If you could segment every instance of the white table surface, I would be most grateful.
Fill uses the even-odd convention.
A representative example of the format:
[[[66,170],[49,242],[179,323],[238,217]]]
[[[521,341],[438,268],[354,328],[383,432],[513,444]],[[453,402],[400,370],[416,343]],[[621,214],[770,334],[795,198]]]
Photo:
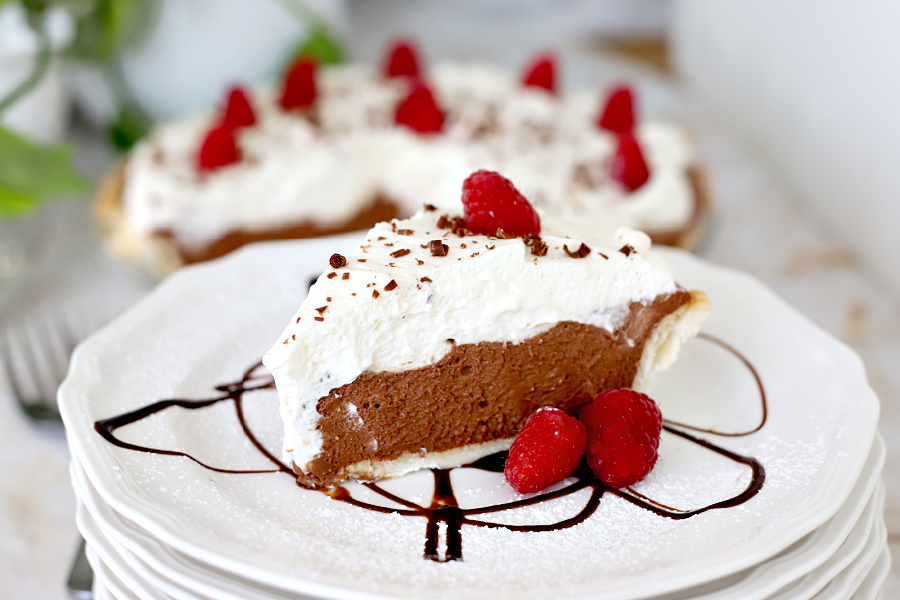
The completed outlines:
[[[757,276],[815,322],[856,349],[867,364],[871,381],[882,402],[881,430],[888,444],[886,517],[893,551],[900,551],[900,436],[891,434],[900,431],[900,327],[899,305],[871,275],[851,248],[839,242],[836,233],[825,229],[786,186],[725,127],[694,118],[697,106],[682,114],[696,132],[701,158],[709,166],[716,203],[715,219],[698,253],[712,262],[737,268]],[[0,373],[0,600],[16,598],[55,600],[68,597],[64,584],[78,538],[74,522],[74,497],[69,484],[67,451],[63,431],[57,427],[38,427],[24,419],[15,405],[7,383]],[[78,335],[86,335],[146,293],[153,285],[104,255],[90,219],[89,198],[54,205],[43,216],[47,238],[28,279],[8,307],[0,310],[0,328],[14,326],[49,313],[64,313]],[[91,131],[79,131],[77,161],[82,169],[99,177],[116,159]],[[894,567],[886,585],[884,598],[900,598],[900,567]],[[663,90],[651,103],[663,114],[671,111],[671,100]],[[582,76],[590,75],[591,68],[584,68]]]

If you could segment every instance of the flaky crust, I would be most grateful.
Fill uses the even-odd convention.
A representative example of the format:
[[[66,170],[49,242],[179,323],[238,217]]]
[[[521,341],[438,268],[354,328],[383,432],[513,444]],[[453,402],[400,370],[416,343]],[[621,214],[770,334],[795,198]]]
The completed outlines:
[[[123,191],[125,180],[125,165],[119,165],[105,176],[98,188],[94,203],[94,217],[99,227],[101,237],[108,248],[120,259],[155,278],[162,278],[178,269],[184,264],[174,243],[170,238],[148,235],[137,230],[130,224],[125,216],[123,204]]]

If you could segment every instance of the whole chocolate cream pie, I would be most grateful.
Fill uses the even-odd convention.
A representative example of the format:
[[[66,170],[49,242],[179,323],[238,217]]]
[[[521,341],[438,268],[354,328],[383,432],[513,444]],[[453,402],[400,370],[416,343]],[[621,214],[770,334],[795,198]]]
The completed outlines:
[[[422,468],[446,468],[467,463],[506,448],[530,414],[543,405],[573,411],[604,389],[629,387],[646,392],[656,371],[672,364],[682,344],[696,333],[710,306],[704,293],[682,289],[650,250],[650,238],[643,233],[625,228],[604,240],[583,240],[544,234],[540,238],[486,236],[467,231],[461,218],[429,206],[409,219],[378,223],[353,255],[335,255],[263,362],[274,373],[285,431],[283,454],[304,487],[329,487],[351,476],[368,481],[394,477]]]
[[[689,135],[674,122],[644,119],[633,125],[633,134],[648,169],[647,180],[634,189],[626,189],[610,175],[618,157],[619,135],[596,124],[605,97],[594,90],[562,89],[555,92],[524,85],[515,75],[490,64],[441,62],[429,67],[424,74],[443,119],[439,131],[421,132],[397,121],[397,109],[410,94],[410,80],[386,76],[361,64],[318,68],[315,75],[316,96],[307,110],[284,109],[277,88],[246,91],[253,122],[232,127],[235,161],[205,169],[197,165],[204,140],[229,114],[220,109],[161,124],[132,150],[120,168],[110,173],[98,192],[95,210],[106,245],[123,259],[161,277],[185,264],[216,258],[250,241],[310,237],[367,229],[377,222],[412,215],[425,199],[447,211],[459,211],[458,183],[475,169],[487,168],[509,174],[532,203],[566,228],[581,234],[611,236],[620,225],[648,232],[654,242],[691,248],[704,228],[710,206],[708,187]]]

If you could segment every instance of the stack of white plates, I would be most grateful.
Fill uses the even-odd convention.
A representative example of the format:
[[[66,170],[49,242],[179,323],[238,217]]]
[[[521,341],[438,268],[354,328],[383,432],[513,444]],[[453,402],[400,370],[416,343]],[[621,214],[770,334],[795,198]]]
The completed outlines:
[[[451,598],[655,598],[660,599],[877,598],[889,564],[882,513],[884,445],[875,433],[879,406],[855,354],[795,313],[754,280],[676,251],[664,251],[683,286],[705,290],[715,306],[701,337],[687,345],[675,365],[658,379],[653,392],[671,429],[710,443],[703,445],[670,431],[664,432],[657,468],[623,498],[610,492],[574,526],[560,527],[588,504],[592,489],[486,514],[477,509],[519,499],[497,473],[461,468],[450,473],[455,495],[466,516],[456,528],[443,512],[429,512],[435,478],[427,470],[381,485],[392,497],[355,483],[345,489],[365,504],[408,510],[407,514],[367,509],[298,487],[265,453],[281,457],[277,394],[271,388],[249,390],[267,380],[262,366],[243,378],[277,337],[332,252],[349,252],[353,242],[343,239],[260,245],[207,265],[186,269],[165,282],[145,301],[79,347],[59,397],[73,455],[72,478],[80,502],[78,520],[96,576],[96,597],[122,599]],[[735,502],[724,502],[754,487],[753,468],[733,457],[755,458],[765,471],[761,489]],[[435,540],[438,559],[446,558],[459,530],[461,560],[443,561],[425,559],[425,537]],[[687,519],[672,516],[722,503]],[[642,497],[654,500],[653,510],[638,505]],[[118,445],[100,434],[110,430]]]

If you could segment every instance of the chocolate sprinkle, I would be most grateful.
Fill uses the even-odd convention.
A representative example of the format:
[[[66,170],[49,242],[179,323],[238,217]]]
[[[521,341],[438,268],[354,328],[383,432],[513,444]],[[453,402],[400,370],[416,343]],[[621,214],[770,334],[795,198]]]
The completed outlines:
[[[449,248],[447,245],[442,243],[441,240],[432,240],[429,244],[429,246],[432,256],[446,256],[448,252]]]
[[[632,245],[627,244],[621,248],[620,247],[619,252],[624,254],[626,257],[631,255],[629,254],[633,253],[637,251],[631,246]]]
[[[335,253],[330,257],[329,262],[330,266],[335,269],[343,267],[347,265],[347,260],[342,254]]]
[[[337,276],[338,275],[334,272],[330,272],[326,277],[329,279],[331,279]]]
[[[404,235],[409,236],[407,235],[411,235],[415,232],[411,229],[400,229],[395,232],[400,235]]]
[[[317,321],[324,321],[324,318],[320,316],[317,316],[313,318]]]
[[[426,204],[425,203],[424,208],[426,211],[436,211],[437,209],[437,207],[432,204]]]
[[[420,279],[421,282],[432,282],[432,281],[429,277],[425,276]]]
[[[385,291],[391,291],[397,287],[398,285],[395,280],[392,279],[384,288]]]
[[[583,258],[589,254],[591,250],[586,244],[582,243],[576,252],[571,252],[565,244],[563,245],[563,249],[567,255],[573,258]]]
[[[342,280],[348,280],[350,276],[350,273],[348,272],[344,272],[342,275]]]
[[[380,294],[377,290],[373,290],[373,291],[372,295],[373,299],[377,299],[380,295]]]
[[[473,233],[466,228],[465,220],[461,218],[457,218],[453,220],[452,232],[459,237],[463,237],[467,235],[471,235]]]
[[[318,312],[321,315],[327,310],[328,306],[327,305],[315,309],[317,313]]]
[[[539,237],[532,238],[528,238],[525,243],[531,247],[531,254],[538,257],[547,255],[548,248],[547,244]]]
[[[397,258],[404,256],[411,253],[411,249],[401,249],[390,253],[390,256]]]

